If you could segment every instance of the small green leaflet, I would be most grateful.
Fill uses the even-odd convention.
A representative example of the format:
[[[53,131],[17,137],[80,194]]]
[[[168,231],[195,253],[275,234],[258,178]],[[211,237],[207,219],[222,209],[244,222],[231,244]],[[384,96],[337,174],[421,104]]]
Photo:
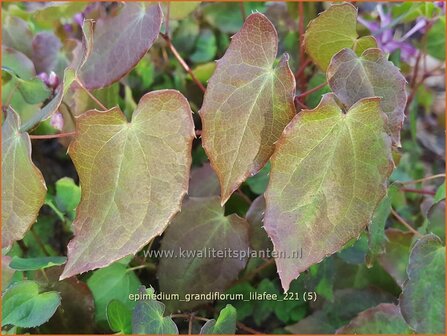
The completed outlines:
[[[154,292],[152,288],[146,290],[143,285],[140,289],[139,294],[142,298],[138,302],[133,312],[132,319],[132,334],[179,334],[178,329],[173,320],[169,317],[164,317],[165,305],[158,301],[154,300],[151,296]]]
[[[38,285],[35,281],[25,280],[14,284],[7,289],[2,296],[2,327],[6,325],[11,325],[24,328],[30,328],[38,326],[48,321],[55,312],[61,302],[61,298],[57,292],[47,292],[41,293]]]
[[[236,333],[236,320],[237,314],[236,310],[233,306],[228,304],[224,309],[222,309],[217,320],[217,321],[213,319],[206,322],[200,330],[200,334],[227,334],[231,335]]]
[[[132,328],[131,324],[132,320],[132,313],[130,309],[119,300],[111,300],[107,306],[106,317],[107,315],[107,320],[112,331],[119,333],[126,334],[132,334]]]
[[[65,257],[50,257],[28,258],[24,258],[13,256],[11,261],[9,267],[17,271],[31,271],[43,269],[54,266],[62,265],[66,262],[67,258]]]

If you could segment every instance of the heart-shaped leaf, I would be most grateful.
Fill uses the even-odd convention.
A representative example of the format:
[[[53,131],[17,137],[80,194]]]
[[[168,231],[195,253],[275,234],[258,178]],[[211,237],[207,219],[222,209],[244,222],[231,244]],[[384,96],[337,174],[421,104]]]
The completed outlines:
[[[406,84],[406,80],[399,70],[392,62],[388,61],[386,55],[379,49],[367,49],[359,58],[351,49],[344,49],[334,56],[327,70],[328,83],[341,102],[349,108],[359,100],[364,98],[377,96],[382,98],[380,106],[383,111],[387,116],[388,131],[392,139],[394,144],[400,146],[400,130],[402,126],[404,118],[404,110],[406,105],[407,97],[405,88]]]
[[[95,110],[89,111],[77,118],[77,133],[69,148],[69,153],[79,175],[82,194],[74,226],[75,236],[68,246],[68,260],[61,278],[65,278],[97,268],[106,266],[119,259],[137,252],[153,238],[161,234],[180,207],[182,199],[187,190],[191,160],[191,146],[194,135],[194,127],[191,110],[187,101],[179,92],[171,90],[149,92],[142,98],[129,123],[121,110],[117,107],[104,112]]]
[[[80,78],[83,84],[89,89],[98,89],[109,85],[119,80],[131,70],[147,52],[157,37],[159,33],[162,21],[162,12],[159,3],[131,2],[125,4],[118,15],[114,16],[109,16],[102,20],[100,20],[96,23],[93,35],[93,47],[92,51],[80,73]]]
[[[154,292],[152,288],[146,291],[143,286],[140,290],[139,294],[142,298],[138,302],[133,312],[132,321],[132,334],[155,334],[159,335],[172,334],[179,334],[178,329],[173,320],[169,317],[164,317],[165,305],[162,303],[153,299],[152,296]]]
[[[2,297],[2,326],[8,325],[12,325],[24,328],[30,328],[38,326],[48,321],[55,312],[61,302],[61,298],[57,292],[50,292],[40,293],[38,284],[33,281],[25,280],[14,284],[6,290]]]
[[[293,118],[295,111],[293,100],[295,92],[295,81],[288,64],[288,56],[284,54],[278,65],[274,67],[278,46],[278,37],[274,26],[264,15],[257,13],[249,16],[240,31],[235,35],[223,58],[219,60],[215,71],[209,82],[200,113],[203,125],[202,141],[211,163],[219,178],[223,205],[231,195],[247,177],[256,174],[266,163],[273,152],[275,143],[286,125]]]
[[[46,191],[45,183],[41,173],[31,160],[31,145],[29,135],[19,131],[20,125],[20,117],[10,108],[7,113],[7,117],[2,126],[2,247],[6,247],[11,246],[14,241],[22,239],[27,231],[35,221],[39,211],[44,202]]]
[[[379,106],[380,102],[379,97],[360,100],[345,115],[337,104],[333,94],[326,94],[317,108],[300,112],[288,126],[276,146],[275,154],[271,158],[272,166],[269,186],[265,195],[267,205],[264,222],[266,230],[272,240],[278,256],[276,262],[283,288],[287,291],[291,281],[312,265],[319,262],[325,257],[336,252],[352,238],[357,238],[371,219],[376,207],[386,193],[386,180],[392,170],[391,149],[390,140],[384,129],[384,116]],[[302,249],[303,253],[294,256],[295,252]]]
[[[344,3],[340,4],[333,4],[325,11],[320,13],[318,17],[310,22],[304,36],[304,46],[308,54],[316,65],[321,69],[325,71],[334,55],[344,48],[352,48],[358,52],[368,48],[377,47],[375,39],[371,36],[363,37],[359,39],[356,28],[357,24],[357,9],[351,3]]]
[[[407,322],[417,333],[436,334],[445,334],[445,286],[446,248],[442,244],[441,240],[435,235],[431,234],[423,237],[416,242],[411,252],[409,264],[407,269],[408,279],[404,286],[399,302],[403,317]]]
[[[249,247],[248,242],[248,225],[246,221],[234,214],[225,217],[224,210],[220,205],[218,197],[210,197],[206,198],[190,198],[184,202],[181,212],[176,216],[163,237],[161,248],[164,253],[160,260],[158,274],[161,291],[167,293],[173,293],[181,295],[207,293],[224,290],[233,280],[237,278],[238,274],[246,265],[247,257],[242,255],[223,257],[224,250],[231,250],[235,253],[246,253]],[[202,301],[195,300],[188,302],[168,302],[176,307],[191,307],[200,303]],[[211,250],[217,251],[214,255],[205,253]]]

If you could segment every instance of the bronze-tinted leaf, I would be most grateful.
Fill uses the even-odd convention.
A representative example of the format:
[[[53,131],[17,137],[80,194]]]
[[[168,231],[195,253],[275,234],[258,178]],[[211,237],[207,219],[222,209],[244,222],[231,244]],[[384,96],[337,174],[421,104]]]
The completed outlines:
[[[274,149],[274,145],[284,128],[294,115],[295,111],[293,100],[295,92],[295,82],[294,77],[288,65],[288,56],[284,54],[277,66],[274,67],[278,46],[278,37],[274,26],[264,15],[257,13],[249,16],[240,31],[235,35],[223,58],[218,61],[217,67],[209,82],[200,113],[203,125],[203,145],[218,176],[220,180],[222,204],[226,202],[231,195],[247,177],[255,174],[266,164]]]
[[[162,292],[179,294],[182,298],[183,294],[198,294],[222,291],[237,277],[239,272],[244,268],[247,260],[241,253],[248,252],[248,226],[247,221],[234,214],[226,217],[217,197],[208,197],[206,198],[191,198],[185,201],[182,207],[182,211],[176,216],[163,237],[161,248],[166,253],[160,260],[158,272],[160,287]],[[192,307],[204,302],[202,301],[195,300],[188,302],[167,302],[168,307],[174,306],[179,308]],[[224,252],[230,250],[240,255],[224,255]],[[167,257],[168,253],[173,253],[173,257]],[[214,250],[215,254],[210,254]]]
[[[317,108],[300,112],[287,127],[277,144],[275,152],[271,159],[272,165],[269,185],[265,195],[267,207],[264,221],[266,230],[273,242],[275,250],[288,256],[276,258],[276,263],[283,287],[286,291],[291,281],[312,265],[319,262],[325,257],[336,252],[352,238],[357,238],[370,221],[376,207],[386,193],[386,180],[392,169],[390,140],[384,129],[384,116],[379,106],[379,97],[360,100],[345,115],[337,104],[333,94],[326,94]],[[293,256],[295,251],[300,249],[304,252],[302,257]]]
[[[337,330],[337,334],[412,334],[412,331],[403,318],[400,311],[399,307],[390,303],[383,303],[375,307],[366,310],[360,313],[347,325]]]
[[[106,266],[121,258],[135,253],[145,245],[148,241],[162,233],[170,220],[179,209],[183,197],[187,190],[191,160],[191,145],[194,134],[192,115],[188,102],[178,91],[164,90],[147,93],[141,100],[129,124],[121,110],[117,107],[104,112],[93,110],[87,112],[77,118],[77,133],[69,148],[69,153],[78,172],[82,191],[81,202],[77,209],[77,216],[74,225],[75,236],[68,246],[68,260],[61,278],[65,278],[97,268]]]
[[[31,160],[31,144],[28,133],[19,132],[20,124],[20,117],[10,108],[7,113],[7,117],[2,126],[2,247],[6,247],[11,246],[14,241],[22,239],[25,234],[35,221],[39,211],[44,202],[46,191],[45,183],[41,173]]]
[[[405,284],[399,300],[402,314],[407,323],[418,333],[433,334],[445,334],[445,319],[446,315],[445,308],[446,299],[445,279],[446,257],[446,248],[442,244],[441,240],[436,236],[431,234],[423,237],[416,242],[411,252],[408,268],[407,267],[408,280]]]
[[[93,49],[80,73],[80,79],[88,89],[96,89],[104,87],[113,83],[119,80],[131,70],[146,53],[158,36],[160,30],[162,19],[162,12],[159,4],[155,3],[136,2],[132,3],[130,2],[125,4],[118,15],[114,16],[110,16],[96,23],[93,35]]]
[[[382,98],[380,106],[383,111],[388,117],[387,121],[388,131],[392,139],[394,144],[400,146],[400,130],[402,126],[404,118],[404,111],[406,104],[407,97],[405,88],[406,84],[406,80],[397,67],[391,62],[387,60],[387,56],[379,49],[367,49],[359,58],[351,49],[344,49],[334,56],[328,68],[327,73],[328,83],[341,102],[349,108],[359,100],[363,98],[378,96]]]

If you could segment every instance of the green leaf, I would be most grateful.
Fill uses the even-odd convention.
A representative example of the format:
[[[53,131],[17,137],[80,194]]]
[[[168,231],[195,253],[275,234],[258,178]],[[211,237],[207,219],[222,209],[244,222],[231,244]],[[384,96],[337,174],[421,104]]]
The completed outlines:
[[[58,180],[55,184],[56,194],[55,199],[56,205],[58,209],[66,213],[73,211],[77,208],[81,198],[81,192],[80,187],[76,185],[73,179],[68,177],[65,177]]]
[[[214,72],[216,68],[216,63],[214,62],[208,62],[210,63],[201,64],[197,66],[192,69],[192,72],[199,81],[206,84]],[[191,77],[188,73],[187,79],[191,79]]]
[[[405,232],[391,228],[386,230],[386,236],[387,240],[384,254],[380,255],[378,260],[381,265],[392,277],[401,288],[407,279],[406,270],[410,253],[410,249],[414,235],[410,232]]]
[[[54,257],[50,257],[28,258],[22,258],[14,255],[9,266],[9,267],[17,271],[31,271],[43,269],[54,266],[63,265],[66,261],[66,257],[62,257],[58,256]]]
[[[161,244],[161,256],[157,274],[161,291],[165,293],[174,293],[178,295],[208,293],[224,290],[231,282],[237,278],[238,274],[245,266],[248,258],[241,253],[247,253],[248,247],[248,226],[247,221],[234,214],[225,217],[224,210],[220,205],[218,197],[209,197],[205,198],[190,198],[184,202],[181,212],[176,216],[166,231]],[[191,307],[200,304],[203,300],[192,300],[188,302],[169,302],[168,306],[183,307]],[[240,254],[235,256],[224,255],[224,251],[230,251]],[[208,254],[212,249],[215,253]],[[168,255],[173,252],[173,256]]]
[[[372,36],[363,36],[356,40],[353,49],[355,52],[357,56],[361,56],[367,49],[374,48],[378,48],[376,39]]]
[[[126,334],[132,334],[132,313],[130,309],[119,300],[111,300],[107,306],[106,317],[107,315],[107,320],[112,331],[119,333]]]
[[[109,16],[97,22],[93,34],[93,47],[91,52],[80,72],[79,77],[87,89],[96,89],[105,87],[119,80],[129,72],[134,67],[150,48],[159,34],[162,21],[162,12],[159,4],[140,2],[142,3],[126,3],[117,16]]]
[[[144,299],[139,300],[133,312],[132,319],[132,334],[157,334],[161,335],[168,334],[179,334],[178,329],[173,320],[169,317],[164,317],[165,306],[162,302],[157,301],[152,298],[153,290],[146,291],[142,286],[139,293]],[[143,297],[148,296],[148,298]]]
[[[235,299],[237,300],[226,300],[219,303],[223,310],[223,305],[227,305],[230,304],[236,308],[237,312],[237,318],[240,322],[253,314],[254,306],[252,303],[253,302],[241,300]],[[242,295],[243,297],[248,299],[250,294],[256,291],[254,287],[247,282],[243,282],[235,285],[224,292],[230,296],[228,297],[236,297],[236,295]]]
[[[108,304],[113,300],[117,300],[124,304],[129,309],[133,309],[135,305],[134,301],[129,300],[129,294],[134,294],[138,292],[138,289],[141,284],[134,272],[128,270],[125,265],[119,263],[115,263],[107,267],[96,271],[95,271],[91,277],[87,280],[87,284],[93,294],[96,310],[96,320],[99,321],[106,320],[106,313]]]
[[[432,235],[426,235],[416,242],[411,251],[409,264],[407,269],[408,279],[403,288],[399,301],[402,314],[407,323],[418,333],[435,334],[445,334],[445,270],[446,250],[438,236]]]
[[[239,4],[237,3],[225,2],[223,3],[208,3],[203,9],[203,14],[205,21],[222,32],[225,33],[236,33],[244,23]],[[264,12],[265,3],[259,2],[249,2],[251,3],[243,2],[244,8],[247,13],[260,12]]]
[[[360,313],[347,325],[337,330],[337,334],[410,334],[414,334],[403,318],[398,306],[389,303],[385,303],[366,310]]]
[[[132,117],[132,121],[128,122],[120,109],[116,107],[104,112],[93,110],[83,114],[77,120],[77,133],[68,150],[79,175],[82,194],[81,202],[77,208],[77,216],[74,222],[75,236],[68,245],[68,260],[61,278],[65,278],[97,268],[106,266],[119,259],[137,252],[153,238],[161,234],[180,207],[181,201],[187,190],[191,160],[191,146],[194,135],[194,128],[191,111],[188,102],[179,92],[171,90],[151,92],[142,97]]]
[[[212,30],[208,29],[205,29],[201,31],[196,43],[196,48],[193,54],[189,57],[192,62],[197,63],[205,63],[211,60],[213,60],[216,54],[217,50],[216,38]]]
[[[38,284],[33,281],[25,280],[16,283],[9,287],[2,296],[2,326],[9,325],[25,328],[30,328],[38,326],[48,321],[55,312],[61,302],[61,298],[57,292],[48,292],[40,293]]]
[[[266,230],[272,240],[277,253],[287,254],[290,258],[276,258],[276,263],[284,290],[287,291],[290,282],[312,265],[319,262],[326,256],[337,252],[350,240],[359,236],[367,224],[371,221],[375,208],[384,196],[386,191],[386,181],[392,170],[391,147],[389,138],[384,130],[384,118],[379,106],[379,98],[362,99],[345,114],[337,104],[333,94],[325,94],[317,109],[301,111],[288,126],[277,143],[275,153],[271,158],[272,167],[269,186],[265,195],[267,207],[264,221]],[[304,249],[302,258],[293,258],[293,253],[300,248]]]
[[[320,13],[318,17],[310,22],[304,36],[304,46],[308,54],[315,64],[321,69],[325,71],[334,55],[344,48],[352,48],[356,42],[358,35],[356,30],[357,18],[357,9],[351,4],[347,3],[331,5],[326,11]]]
[[[446,227],[445,222],[446,216],[445,205],[446,207],[445,201],[440,201],[440,202],[433,204],[430,208],[427,213],[426,226],[426,233],[432,233],[438,236],[443,242],[445,245],[445,237],[446,237],[445,233]]]
[[[257,300],[253,302],[254,306],[254,312],[252,316],[255,322],[260,327],[266,319],[270,316],[270,314],[274,312],[275,308],[275,304],[268,300]],[[261,294],[265,293],[270,294],[274,294],[280,297],[280,293],[273,282],[269,279],[264,279],[258,284],[256,292]]]
[[[391,212],[391,200],[387,195],[381,202],[376,209],[372,219],[368,226],[369,244],[369,249],[367,259],[368,264],[372,264],[372,263],[377,256],[385,252],[386,239],[385,232],[385,228],[386,222]]]
[[[79,44],[77,48],[73,52],[73,59],[71,63],[64,71],[63,80],[56,90],[53,98],[42,108],[27,119],[27,121],[22,123],[21,130],[26,131],[32,128],[40,122],[47,119],[59,109],[63,99],[71,85],[78,78],[78,72],[85,62],[92,49],[92,39],[91,39],[93,27],[93,21],[89,20],[85,20],[82,28],[83,36],[82,44]]]
[[[26,21],[21,19],[21,18],[6,14],[3,21],[2,26],[2,45],[18,51],[24,54],[29,57],[33,56],[32,55],[32,33],[30,29],[29,25]]]
[[[264,193],[268,185],[269,179],[270,170],[271,170],[270,162],[266,162],[268,163],[255,175],[249,178],[248,178],[246,182],[252,191],[257,194],[260,195]]]
[[[222,309],[217,319],[217,321],[213,319],[206,322],[200,330],[200,334],[228,334],[230,335],[235,334],[236,330],[237,313],[235,308],[229,304],[223,309]]]
[[[438,188],[434,197],[433,202],[436,203],[440,202],[440,201],[445,199],[446,198],[445,193],[446,195],[446,190],[445,179],[444,182]]]
[[[445,16],[440,16],[428,32],[426,37],[427,39],[427,50],[428,54],[438,59],[443,61],[445,60],[446,38],[445,32],[446,30],[446,20]]]
[[[20,125],[20,118],[11,108],[8,109],[6,119],[2,126],[2,234],[2,246],[5,247],[11,246],[14,241],[22,239],[31,226],[35,221],[39,211],[44,202],[46,191],[45,183],[41,173],[31,160],[31,146],[29,135],[19,131]]]
[[[380,107],[387,116],[387,130],[393,140],[393,144],[400,146],[400,130],[402,126],[404,118],[404,111],[407,99],[406,90],[406,81],[400,70],[391,63],[380,49],[372,49],[366,50],[359,58],[353,51],[348,49],[344,49],[335,55],[332,60],[327,71],[328,83],[340,101],[349,108],[362,98],[375,97],[381,97]]]
[[[22,96],[25,102],[31,104],[35,104],[40,103],[44,101],[49,97],[51,93],[47,86],[43,82],[42,80],[36,77],[29,79],[25,80],[17,77],[15,73],[7,68],[2,68],[2,79],[3,77],[3,72],[7,72],[10,77],[10,79],[7,84],[15,87]]]
[[[295,90],[295,82],[294,77],[288,65],[288,56],[284,55],[277,66],[273,68],[278,46],[278,37],[274,26],[264,15],[257,13],[249,16],[240,31],[234,36],[223,58],[218,61],[216,69],[208,84],[200,114],[203,126],[202,133],[203,146],[220,181],[222,205],[226,202],[232,194],[246,178],[255,174],[266,164],[283,129],[295,114],[295,109],[293,101]]]
[[[169,2],[170,9],[169,18],[172,20],[179,20],[184,18],[191,14],[200,4],[202,2],[198,1],[190,1],[186,2],[174,1],[173,2]],[[165,7],[169,5],[165,4],[164,4]]]

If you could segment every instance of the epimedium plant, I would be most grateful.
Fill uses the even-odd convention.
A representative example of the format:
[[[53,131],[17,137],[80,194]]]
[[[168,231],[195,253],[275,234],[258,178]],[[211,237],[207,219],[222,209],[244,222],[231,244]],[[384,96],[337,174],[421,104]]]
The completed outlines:
[[[72,16],[81,9],[78,4],[41,8],[30,12],[13,6],[5,19],[2,64],[4,121],[2,127],[2,227],[3,269],[25,275],[4,289],[2,326],[9,330],[57,324],[71,328],[71,318],[55,313],[59,307],[68,312],[95,310],[95,320],[112,331],[127,334],[179,334],[175,319],[189,319],[188,332],[196,322],[203,322],[197,332],[204,334],[234,334],[237,327],[248,333],[254,331],[241,322],[256,310],[255,323],[260,326],[273,312],[289,332],[308,332],[311,325],[321,323],[319,333],[444,333],[445,301],[445,250],[444,233],[428,221],[417,231],[410,227],[410,232],[384,228],[388,217],[393,211],[390,198],[397,187],[388,182],[401,152],[401,131],[407,107],[406,79],[384,50],[384,41],[358,30],[358,11],[351,3],[332,4],[309,23],[304,33],[304,16],[299,17],[301,35],[294,42],[299,51],[299,69],[292,73],[289,54],[280,52],[278,31],[267,16],[255,10],[242,21],[224,25],[223,32],[236,34],[226,42],[222,58],[211,64],[209,79],[202,80],[203,68],[189,69],[169,32],[170,18],[187,18],[200,4],[128,3],[96,8],[79,24],[78,36],[67,43],[70,57],[62,55],[57,36],[39,31],[33,38],[25,22],[32,15],[37,25],[46,28],[52,14]],[[204,96],[199,109],[177,90],[163,88],[144,93],[136,104],[129,85],[123,90],[116,83],[125,81],[144,64],[159,36]],[[47,193],[45,180],[31,158],[30,138],[49,137],[29,134],[60,118],[75,128],[52,137],[72,137],[67,149],[80,181],[80,189],[71,179],[59,180],[54,193]],[[400,298],[398,303],[387,293],[357,287],[333,291],[330,279],[334,273],[333,254],[356,265],[366,259],[369,266],[379,263]],[[308,293],[298,299],[274,303],[261,301],[248,308],[238,301],[218,299],[166,300],[156,298],[153,280],[143,283],[134,271],[154,267],[161,293],[185,296],[191,293],[231,292]],[[48,251],[33,228],[43,205],[50,206],[73,237],[67,245],[67,257]],[[266,261],[246,254],[233,258],[167,257],[177,249],[243,251],[272,249],[276,256]],[[307,302],[317,293],[334,304],[361,298],[363,302],[337,320],[328,307],[309,315]],[[23,249],[26,233],[31,232],[47,256],[33,257],[6,255],[17,246]],[[202,31],[193,60],[213,61],[217,47],[206,48],[211,31]],[[301,74],[314,64],[325,80],[307,92],[302,92]],[[248,282],[275,263],[280,284],[265,278],[255,288]],[[212,320],[186,312],[215,300],[219,301]],[[193,149],[202,148],[210,163],[189,171],[194,160]],[[437,17],[439,9],[433,4],[410,8],[420,16]],[[205,6],[204,16],[211,27],[222,27],[221,17]],[[253,203],[243,190],[243,183],[262,185]],[[228,211],[237,196],[251,204],[248,210]],[[361,248],[364,241],[368,251],[357,264],[348,250]],[[94,294],[71,308],[64,303],[90,290]],[[159,265],[146,264],[146,251],[159,251]],[[430,210],[434,212],[446,196],[442,185]],[[60,81],[35,75],[59,68]],[[303,99],[316,93],[318,104],[309,109]],[[16,37],[16,29],[30,35],[31,43]],[[301,278],[308,278],[314,290],[305,291]],[[128,267],[132,259],[143,259],[139,265]],[[217,4],[221,13],[230,8],[228,4]],[[128,300],[131,293],[138,294],[139,300]],[[180,31],[186,41],[189,28]],[[289,257],[299,249],[300,257]],[[242,12],[251,9],[242,3]],[[118,95],[125,101],[119,107]]]

